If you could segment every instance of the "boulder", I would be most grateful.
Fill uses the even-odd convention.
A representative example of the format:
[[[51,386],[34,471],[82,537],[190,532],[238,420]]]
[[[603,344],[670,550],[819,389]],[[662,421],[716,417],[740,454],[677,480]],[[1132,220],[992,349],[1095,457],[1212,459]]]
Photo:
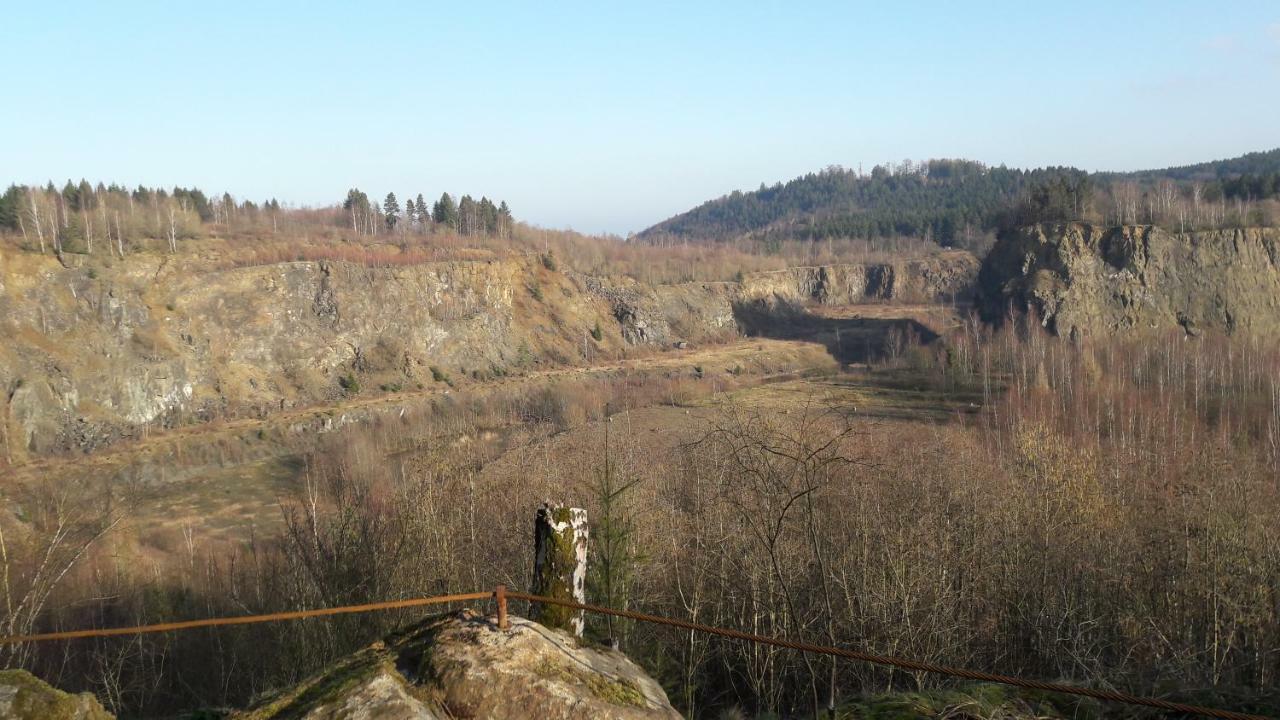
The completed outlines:
[[[670,704],[661,686],[620,652],[581,641],[567,634],[512,615],[509,630],[498,630],[495,621],[471,610],[430,619],[378,642],[303,683],[262,701],[255,708],[233,716],[239,720],[267,720],[284,717],[329,720],[356,718],[433,719],[493,718],[553,720],[573,718],[595,718],[605,720],[638,720],[681,717]]]
[[[114,716],[107,712],[91,693],[70,694],[62,692],[23,670],[0,670],[0,717],[9,720],[113,720]]]

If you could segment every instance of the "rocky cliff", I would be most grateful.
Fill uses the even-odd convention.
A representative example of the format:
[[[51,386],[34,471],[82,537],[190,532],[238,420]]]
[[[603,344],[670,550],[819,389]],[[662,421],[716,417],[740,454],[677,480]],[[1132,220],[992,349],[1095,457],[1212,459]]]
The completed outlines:
[[[225,269],[210,268],[186,256],[139,254],[120,259],[68,255],[66,268],[50,256],[0,250],[0,446],[0,464],[20,463],[34,455],[93,449],[155,429],[230,417],[260,416],[291,407],[335,402],[356,394],[421,390],[435,384],[521,373],[536,366],[580,364],[590,358],[619,356],[631,345],[665,346],[726,338],[741,332],[734,308],[743,302],[844,303],[883,299],[938,299],[964,293],[977,267],[970,255],[954,253],[904,263],[817,267],[747,275],[741,283],[699,283],[651,287],[626,279],[603,279],[557,271],[531,256],[373,268],[350,263],[290,262]]]
[[[1193,335],[1208,330],[1270,334],[1280,333],[1280,230],[1251,228],[1174,234],[1153,226],[1104,227],[1074,223],[1038,225],[1002,236],[983,263],[978,282],[980,306],[988,319],[999,319],[1011,309],[1034,311],[1047,327],[1062,335],[1179,329]]]
[[[609,280],[580,276],[582,285],[608,303],[625,339],[631,343],[669,343],[692,337],[730,335],[742,331],[741,307],[745,305],[755,308],[782,305],[794,307],[809,305],[852,305],[875,302],[928,303],[969,302],[980,266],[977,259],[968,252],[953,251],[916,259],[881,263],[847,264],[795,267],[782,270],[747,274],[739,282],[701,283],[651,287],[632,281]]]
[[[921,258],[881,263],[848,264],[789,268],[785,270],[752,274],[743,279],[741,291],[743,296],[749,299],[772,297],[796,303],[814,303],[834,305],[857,304],[872,301],[890,301],[910,303],[944,303],[969,300],[979,268],[978,260],[970,252],[950,251]]]

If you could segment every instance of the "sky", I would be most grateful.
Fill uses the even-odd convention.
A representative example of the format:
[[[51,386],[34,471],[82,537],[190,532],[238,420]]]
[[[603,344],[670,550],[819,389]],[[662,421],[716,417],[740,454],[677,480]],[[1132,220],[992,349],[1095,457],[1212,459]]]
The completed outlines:
[[[332,205],[355,186],[375,197],[467,193],[507,201],[518,218],[547,227],[624,235],[735,189],[749,190],[832,165],[853,167],[938,157],[961,157],[1017,167],[1059,165],[1118,170],[1186,164],[1280,146],[1280,2],[1218,2],[797,2],[491,3],[367,2],[64,2],[0,4],[0,183],[87,180],[165,186],[180,185],[300,205]]]

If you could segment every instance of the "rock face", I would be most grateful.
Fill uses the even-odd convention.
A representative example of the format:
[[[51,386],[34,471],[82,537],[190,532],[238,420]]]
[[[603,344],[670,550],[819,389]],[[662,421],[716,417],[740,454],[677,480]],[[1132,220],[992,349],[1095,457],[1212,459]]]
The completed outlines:
[[[142,253],[121,258],[67,254],[68,268],[48,256],[0,249],[0,437],[0,463],[20,464],[41,455],[93,450],[155,429],[232,417],[261,416],[294,407],[334,403],[358,394],[417,390],[464,377],[485,378],[521,372],[541,364],[572,364],[623,353],[629,345],[669,346],[729,338],[742,332],[735,310],[742,302],[839,304],[884,300],[940,300],[965,295],[977,263],[965,252],[887,264],[813,267],[747,275],[742,281],[650,286],[627,279],[597,278],[552,270],[532,256],[374,268],[346,262],[287,262],[232,268],[211,267],[207,259]]]
[[[458,614],[427,621],[363,650],[333,668],[232,718],[240,720],[267,720],[284,717],[329,720],[353,718],[440,719],[495,718],[541,720],[596,718],[603,720],[634,720],[679,718],[659,685],[618,651],[586,646],[568,635],[513,616],[510,631],[499,631],[494,622],[468,610]]]
[[[652,287],[631,281],[614,281],[582,276],[581,281],[588,291],[607,301],[626,341],[633,344],[670,344],[738,333],[741,329],[734,308],[740,305],[848,305],[872,302],[939,303],[971,300],[980,264],[969,252],[950,251],[927,257],[886,263],[824,265],[746,274],[739,283],[697,283]]]
[[[973,254],[961,251],[950,251],[923,258],[884,263],[850,264],[791,268],[779,271],[747,275],[742,284],[742,295],[749,300],[771,297],[794,303],[813,303],[833,305],[857,304],[872,301],[892,301],[913,303],[932,303],[969,300],[980,266]]]
[[[9,720],[112,720],[114,716],[107,712],[93,695],[86,693],[74,695],[59,691],[23,670],[0,670],[0,717]]]
[[[1153,226],[1103,227],[1076,223],[1036,225],[1002,237],[986,258],[979,277],[979,303],[985,317],[996,321],[1010,310],[1032,309],[1047,327],[1061,335],[1100,334],[1128,331],[1181,329],[1193,336],[1207,330],[1269,334],[1280,333],[1280,230],[1254,228],[1174,234]]]

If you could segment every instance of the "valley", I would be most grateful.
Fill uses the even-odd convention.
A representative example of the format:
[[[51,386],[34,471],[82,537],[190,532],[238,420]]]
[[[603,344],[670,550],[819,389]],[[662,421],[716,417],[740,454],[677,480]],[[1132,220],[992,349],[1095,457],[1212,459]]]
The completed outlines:
[[[185,238],[146,231],[167,204],[176,214],[200,195],[92,191],[100,208],[133,209],[134,236],[104,251],[68,229],[53,252],[0,232],[0,441],[0,582],[9,634],[283,612],[529,586],[531,514],[546,503],[582,509],[592,536],[582,590],[591,602],[770,636],[1094,685],[1104,681],[1148,694],[1219,706],[1267,709],[1280,621],[1271,601],[1279,584],[1280,338],[1276,334],[1277,235],[1274,227],[1230,227],[1223,210],[1201,209],[1200,227],[1053,219],[999,230],[989,249],[930,246],[921,238],[772,239],[787,223],[776,218],[756,235],[668,245],[648,234],[627,242],[527,227],[500,213],[465,233],[421,215],[387,238],[356,194],[343,212],[278,211],[224,222],[225,200]],[[92,640],[67,653],[27,642],[0,647],[1,657],[131,717],[276,709],[334,702],[387,709],[386,682],[420,702],[428,684],[447,696],[465,685],[396,671],[334,695],[306,690],[349,665],[378,669],[403,634],[443,622],[403,610],[311,622]],[[930,718],[977,706],[993,718],[1113,716],[1094,705],[852,663],[831,666],[772,646],[745,645],[594,617],[586,621],[584,645],[626,654],[658,711],[695,717],[804,716],[827,694],[838,713],[891,712]],[[551,667],[545,657],[520,670],[599,700],[636,698],[598,678]],[[1089,190],[1054,172],[1019,176],[1050,215]],[[470,658],[489,621],[454,614],[461,642],[430,646]],[[837,181],[867,191],[887,179]]]
[[[901,345],[937,337],[962,323],[965,306],[874,304],[869,305],[817,305],[756,326],[761,336],[718,341],[695,348],[654,350],[634,357],[583,365],[529,370],[517,375],[433,384],[423,389],[340,399],[251,416],[159,428],[87,453],[76,452],[38,458],[5,469],[2,495],[11,508],[20,508],[30,487],[66,483],[99,487],[102,501],[128,508],[125,520],[110,542],[111,552],[162,565],[193,545],[211,552],[240,544],[256,533],[278,532],[282,521],[281,506],[300,495],[306,455],[372,431],[395,440],[386,451],[387,461],[413,464],[415,456],[461,455],[483,474],[532,442],[559,457],[568,456],[561,445],[595,437],[605,410],[598,402],[580,400],[583,394],[605,394],[615,412],[666,439],[691,438],[706,415],[725,402],[780,408],[818,400],[837,406],[861,407],[861,417],[936,421],[972,407],[950,407],[944,398],[894,387],[867,376],[870,361],[886,359],[891,341]],[[674,448],[662,441],[649,449],[663,455]],[[529,407],[549,398],[551,410],[531,411]]]

